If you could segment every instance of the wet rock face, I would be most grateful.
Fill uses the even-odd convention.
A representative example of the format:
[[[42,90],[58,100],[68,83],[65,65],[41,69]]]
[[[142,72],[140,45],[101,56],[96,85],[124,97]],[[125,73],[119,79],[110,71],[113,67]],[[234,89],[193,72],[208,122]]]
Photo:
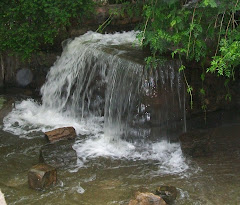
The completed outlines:
[[[76,165],[77,159],[77,155],[75,151],[72,147],[73,143],[72,139],[71,141],[67,140],[68,141],[60,141],[53,144],[47,144],[42,147],[41,147],[39,160],[41,161],[39,162],[44,162],[53,166],[57,168],[67,167]]]
[[[173,203],[177,196],[177,189],[173,186],[161,186],[157,188],[156,191],[156,195],[160,196],[167,204],[169,204]]]
[[[49,165],[42,163],[34,166],[29,170],[28,175],[28,181],[29,187],[33,189],[40,190],[48,187],[51,185],[56,184],[57,178],[57,172],[55,168]]]
[[[181,144],[181,148],[184,154],[188,156],[195,157],[201,157],[208,156],[212,154],[211,139],[212,132],[211,131],[207,131],[195,130],[196,131],[192,131],[182,134],[179,138]]]
[[[45,81],[46,76],[49,69],[53,64],[56,60],[57,56],[61,55],[59,54],[60,50],[62,49],[59,49],[59,51],[43,52],[34,55],[34,53],[30,59],[26,61],[22,61],[19,56],[15,55],[11,55],[7,53],[3,53],[2,56],[2,62],[3,66],[0,67],[0,87],[10,87],[14,86],[19,87],[23,87],[27,86],[29,88],[40,89],[43,84]],[[25,71],[17,76],[18,71],[19,71],[24,68],[25,68],[29,71],[25,72]],[[61,48],[60,46],[56,46],[56,47],[60,47]],[[27,74],[27,76],[24,75]]]
[[[64,128],[60,128],[47,132],[44,133],[47,138],[50,142],[55,142],[60,140],[75,139],[76,137],[76,132],[74,128],[72,127],[62,127]]]
[[[142,193],[138,192],[136,195],[135,199],[130,201],[129,204],[130,205],[167,205],[165,201],[159,196],[155,195],[152,193]]]

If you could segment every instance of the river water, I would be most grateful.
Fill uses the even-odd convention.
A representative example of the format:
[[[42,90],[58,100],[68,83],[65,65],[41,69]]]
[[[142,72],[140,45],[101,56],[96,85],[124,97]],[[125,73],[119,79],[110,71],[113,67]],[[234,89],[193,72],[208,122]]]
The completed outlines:
[[[232,124],[214,129],[214,153],[208,158],[188,159],[182,153],[180,144],[176,140],[176,136],[186,130],[186,125],[184,88],[181,76],[177,70],[180,65],[176,62],[170,62],[154,70],[144,68],[144,56],[136,40],[137,33],[132,31],[119,34],[99,34],[90,32],[74,40],[65,41],[63,53],[49,71],[46,82],[41,89],[42,99],[19,97],[14,103],[14,108],[3,120],[0,132],[0,186],[6,197],[8,204],[96,204],[100,205],[111,204],[127,204],[137,191],[145,191],[154,192],[158,185],[171,185],[177,187],[179,193],[175,204],[238,204],[240,200],[240,151],[239,124]],[[37,191],[29,189],[27,183],[27,172],[34,165],[38,163],[40,148],[47,143],[43,132],[63,126],[73,126],[76,130],[78,135],[73,147],[77,154],[78,160],[74,166],[68,166],[58,169],[58,181],[57,185],[47,190]]]
[[[215,141],[216,151],[212,156],[194,159],[186,159],[189,168],[178,173],[168,173],[161,169],[161,163],[157,160],[148,160],[120,158],[116,159],[109,157],[100,157],[94,158],[85,163],[85,166],[65,169],[58,169],[58,180],[57,185],[46,190],[40,191],[32,190],[28,188],[27,179],[27,173],[30,167],[38,163],[39,151],[42,145],[46,144],[46,140],[41,133],[35,133],[36,138],[30,139],[20,138],[4,131],[0,131],[0,155],[1,159],[0,164],[0,187],[5,194],[6,200],[8,204],[17,204],[21,205],[28,204],[82,204],[90,205],[97,204],[101,205],[112,204],[127,204],[136,191],[145,191],[154,192],[157,186],[162,185],[171,185],[177,187],[179,193],[175,204],[180,204],[184,205],[191,204],[213,205],[227,204],[231,205],[239,204],[240,200],[240,140],[239,136],[240,130],[240,124],[235,125],[230,125],[216,129],[215,135],[216,139]]]

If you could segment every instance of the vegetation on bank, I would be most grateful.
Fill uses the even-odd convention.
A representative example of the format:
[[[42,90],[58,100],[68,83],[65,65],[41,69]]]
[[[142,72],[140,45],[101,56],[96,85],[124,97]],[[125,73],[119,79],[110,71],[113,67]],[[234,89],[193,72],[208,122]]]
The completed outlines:
[[[216,71],[220,75],[224,75],[227,77],[234,77],[234,69],[240,64],[240,34],[238,25],[239,21],[239,15],[240,5],[239,0],[203,0],[187,1],[171,0],[167,1],[149,0],[143,4],[144,18],[144,22],[142,26],[142,31],[139,37],[141,39],[144,46],[150,46],[153,55],[149,61],[154,64],[158,61],[161,54],[171,51],[173,57],[176,56],[191,61],[201,62],[202,66],[207,67],[207,71],[212,72]]]
[[[61,0],[57,1],[47,0],[1,0],[0,3],[0,53],[6,52],[20,56],[25,59],[29,58],[31,54],[38,51],[45,46],[53,43],[58,34],[66,29],[74,21],[81,22],[82,18],[87,16],[93,11],[94,3],[90,0]]]
[[[204,83],[206,72],[215,73],[219,76],[223,76],[226,78],[225,85],[227,91],[228,85],[230,79],[235,79],[235,71],[239,68],[240,60],[240,31],[239,27],[240,19],[240,4],[239,0],[145,0],[143,1],[135,1],[135,5],[141,5],[132,7],[132,10],[129,2],[125,2],[126,7],[126,11],[132,11],[133,16],[139,8],[142,9],[142,22],[139,28],[141,31],[138,37],[142,46],[150,48],[152,55],[146,58],[147,65],[153,68],[163,61],[162,55],[170,54],[174,58],[179,58],[182,64],[179,70],[183,72],[187,87],[187,92],[190,94],[192,106],[192,96],[193,88],[188,82],[184,71],[188,62],[194,62],[198,64],[202,67],[201,81]],[[199,92],[204,98],[205,91],[203,87]],[[225,99],[231,100],[231,96],[228,92]],[[206,105],[203,105],[202,109],[206,109]]]

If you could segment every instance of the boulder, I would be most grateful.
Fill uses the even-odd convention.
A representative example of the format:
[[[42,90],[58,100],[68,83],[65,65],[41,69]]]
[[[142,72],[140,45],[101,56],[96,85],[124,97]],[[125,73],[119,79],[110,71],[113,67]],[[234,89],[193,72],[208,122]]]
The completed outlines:
[[[50,186],[56,184],[57,178],[57,173],[56,168],[53,167],[49,165],[42,163],[41,163],[34,166],[29,170],[28,175],[28,183],[30,188],[38,190],[41,190]]]
[[[152,193],[147,193],[149,192],[143,193],[138,192],[135,197],[135,199],[131,200],[129,203],[129,205],[167,205],[165,201],[159,196],[155,195]]]
[[[53,166],[57,168],[72,166],[76,165],[77,160],[77,156],[76,151],[72,148],[73,142],[68,140],[69,141],[61,141],[54,143],[47,144],[41,147],[40,152],[40,156],[39,158],[40,162],[43,162]]]
[[[160,196],[167,204],[169,204],[173,203],[177,196],[177,189],[173,186],[159,186],[156,190],[156,195]]]
[[[1,191],[0,189],[0,204],[3,205],[7,205],[6,201],[5,200],[4,195]]]
[[[211,142],[211,138],[212,132],[207,130],[206,131],[196,130],[194,131],[187,132],[183,134],[179,137],[179,139],[181,144],[181,148],[184,154],[188,156],[195,157],[202,157],[209,156],[212,152]]]
[[[75,139],[76,137],[76,132],[74,128],[72,127],[62,127],[64,128],[60,128],[50,131],[44,133],[47,138],[50,142],[55,142],[61,140]]]

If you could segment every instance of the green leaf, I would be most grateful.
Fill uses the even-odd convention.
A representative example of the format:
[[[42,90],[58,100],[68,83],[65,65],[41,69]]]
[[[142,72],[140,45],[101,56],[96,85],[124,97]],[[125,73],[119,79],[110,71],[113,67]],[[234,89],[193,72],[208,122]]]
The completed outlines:
[[[201,80],[204,81],[205,79],[205,74],[203,72],[201,75]]]
[[[180,72],[186,69],[187,68],[183,65],[181,65],[179,69],[179,73]]]
[[[170,22],[171,27],[175,26],[177,22],[175,18],[171,23]]]
[[[193,89],[194,88],[188,85],[187,89],[187,93],[190,93],[188,94],[192,93]]]
[[[206,94],[204,89],[202,87],[200,90],[200,94],[205,95]]]
[[[203,3],[205,6],[209,6],[213,8],[216,8],[217,6],[216,2],[214,1],[216,0],[204,0]]]

